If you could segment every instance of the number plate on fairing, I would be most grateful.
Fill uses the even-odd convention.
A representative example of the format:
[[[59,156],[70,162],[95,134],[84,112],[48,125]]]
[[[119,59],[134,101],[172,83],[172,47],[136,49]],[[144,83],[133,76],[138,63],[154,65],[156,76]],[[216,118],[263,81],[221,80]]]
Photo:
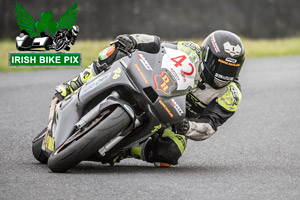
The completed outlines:
[[[188,56],[188,55],[181,51],[168,48],[165,48],[166,52],[167,53],[163,56],[162,63],[162,68],[165,68],[169,70],[173,77],[177,82],[178,85],[177,90],[185,90],[189,88],[189,87],[193,87],[195,78],[197,73],[197,69],[194,64],[190,60]]]

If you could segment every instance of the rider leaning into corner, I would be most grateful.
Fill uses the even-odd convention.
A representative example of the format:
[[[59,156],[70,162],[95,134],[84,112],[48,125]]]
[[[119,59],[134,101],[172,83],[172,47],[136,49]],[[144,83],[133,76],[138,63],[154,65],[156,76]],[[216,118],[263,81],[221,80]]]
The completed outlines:
[[[240,85],[238,81],[239,74],[245,60],[244,55],[245,53],[243,45],[239,37],[231,32],[218,30],[212,33],[205,39],[201,46],[190,41],[170,42],[161,42],[159,37],[150,35],[142,34],[120,35],[115,39],[120,42],[119,49],[112,46],[105,49],[99,53],[99,58],[92,62],[86,69],[73,79],[56,87],[56,95],[59,99],[63,99],[79,88],[90,78],[98,74],[115,61],[126,55],[122,50],[129,51],[136,49],[150,53],[158,53],[161,43],[168,47],[179,50],[187,54],[192,62],[198,65],[199,69],[196,82],[198,83],[192,92],[187,95],[186,100],[186,119],[169,128],[159,131],[145,141],[134,145],[129,149],[122,153],[114,162],[118,162],[124,158],[132,157],[153,163],[159,163],[163,166],[177,165],[187,145],[187,138],[196,141],[202,141],[212,136],[216,132],[218,127],[228,120],[235,112],[240,102],[242,97]]]

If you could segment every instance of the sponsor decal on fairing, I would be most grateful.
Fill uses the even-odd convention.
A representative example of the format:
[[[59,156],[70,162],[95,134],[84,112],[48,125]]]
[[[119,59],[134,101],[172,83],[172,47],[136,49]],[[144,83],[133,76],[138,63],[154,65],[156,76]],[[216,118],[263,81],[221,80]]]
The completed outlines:
[[[181,108],[175,100],[176,99],[172,99],[172,105],[176,111],[180,116],[185,113],[183,111]]]
[[[145,82],[145,84],[148,84],[148,80],[146,78],[144,74],[138,66],[139,65],[135,64],[134,65],[138,71]]]
[[[192,63],[187,54],[181,51],[168,48],[165,48],[166,52],[163,57],[162,62],[162,68],[166,68],[172,75],[173,76],[177,83],[177,89],[180,90],[184,90],[190,87],[193,87],[195,78],[197,73],[197,68],[194,63]]]
[[[174,88],[175,84],[175,82],[173,80],[165,70],[158,75],[154,75],[153,78],[155,85],[155,90],[161,91],[162,93],[166,94],[170,94],[172,89]]]
[[[87,85],[87,86],[82,88],[80,92],[80,95],[84,95],[86,93],[90,91],[106,80],[109,76],[110,78],[111,73],[108,73],[93,81],[88,84]]]
[[[117,69],[112,72],[114,73],[113,78],[114,80],[119,78],[120,77],[121,69],[119,66]]]
[[[159,102],[165,110],[170,116],[172,119],[173,115],[172,112],[171,112],[167,106],[166,106],[162,100],[159,100]]]
[[[153,70],[151,66],[145,58],[143,54],[138,54],[138,58],[145,68],[145,69],[149,71],[153,71]]]

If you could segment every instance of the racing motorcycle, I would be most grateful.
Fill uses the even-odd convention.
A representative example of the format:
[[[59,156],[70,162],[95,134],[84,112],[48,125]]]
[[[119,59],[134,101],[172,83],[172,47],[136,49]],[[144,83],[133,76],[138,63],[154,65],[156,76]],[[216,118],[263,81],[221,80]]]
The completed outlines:
[[[56,51],[61,51],[59,50],[65,49],[67,51],[71,50],[70,49],[70,45],[69,47],[70,41],[67,36],[66,33],[63,32],[59,35],[55,35],[54,42],[53,40],[54,46]]]
[[[55,35],[54,34],[53,43],[53,48],[57,51],[59,51],[63,49],[67,51],[71,50],[70,49],[70,44],[74,45],[75,43],[75,41],[79,32],[79,27],[76,25],[71,28],[73,29],[59,29]]]
[[[132,144],[143,141],[162,128],[183,120],[186,113],[186,95],[193,88],[197,71],[196,65],[191,61],[188,55],[176,49],[174,44],[162,43],[159,53],[152,54],[141,51],[126,52],[127,56],[116,61],[105,70],[87,81],[82,87],[60,102],[54,99],[51,104],[48,126],[33,140],[32,148],[34,157],[41,163],[47,163],[49,168],[54,172],[65,172],[82,161],[91,160],[96,161],[92,156],[98,154],[97,161],[104,164],[112,161],[124,150],[130,148]]]

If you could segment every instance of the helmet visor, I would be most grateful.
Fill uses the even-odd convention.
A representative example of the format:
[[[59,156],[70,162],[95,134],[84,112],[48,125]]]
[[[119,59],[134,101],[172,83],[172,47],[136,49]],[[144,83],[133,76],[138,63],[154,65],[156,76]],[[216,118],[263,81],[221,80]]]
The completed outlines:
[[[233,81],[237,76],[242,63],[235,59],[228,57],[224,59],[222,58],[220,58],[211,53],[211,51],[207,51],[208,54],[204,61],[203,60],[204,65],[207,69],[213,76],[221,81]]]
[[[204,77],[206,78],[206,82],[210,84],[213,87],[217,89],[217,88],[221,88],[226,86],[232,81],[230,80],[222,80],[218,78],[217,78],[206,69],[208,68],[205,68],[203,63],[201,63],[201,67],[203,72],[204,72]]]

